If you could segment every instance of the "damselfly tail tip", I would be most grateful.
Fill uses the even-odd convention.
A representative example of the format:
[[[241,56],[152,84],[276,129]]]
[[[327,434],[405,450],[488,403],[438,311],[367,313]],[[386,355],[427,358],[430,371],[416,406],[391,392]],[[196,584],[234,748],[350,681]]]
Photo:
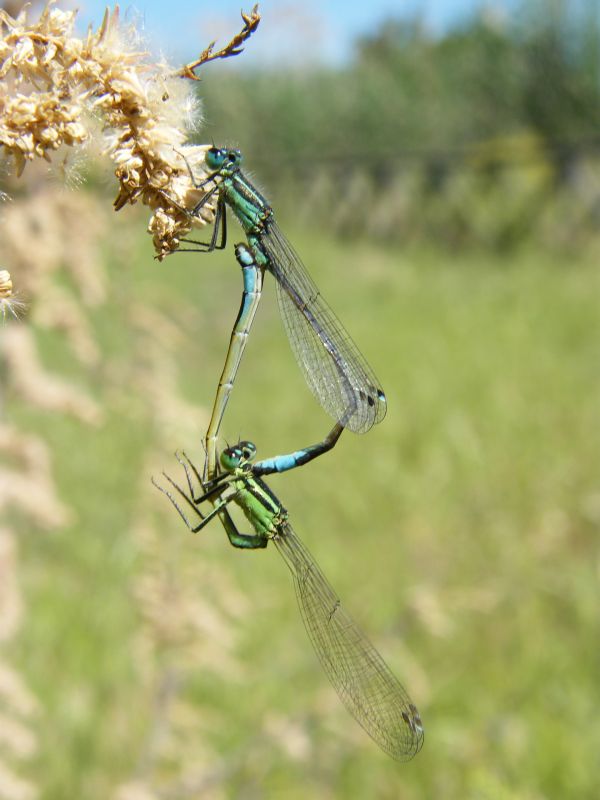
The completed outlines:
[[[397,756],[403,760],[413,758],[422,748],[424,740],[424,729],[420,715],[418,710],[414,704],[410,703],[408,706],[408,711],[402,711],[402,718],[406,726],[410,730],[411,736],[411,747],[405,750]]]
[[[414,734],[421,735],[423,734],[424,730],[420,715],[415,705],[411,703],[408,707],[410,713],[404,712],[402,714],[404,720]]]

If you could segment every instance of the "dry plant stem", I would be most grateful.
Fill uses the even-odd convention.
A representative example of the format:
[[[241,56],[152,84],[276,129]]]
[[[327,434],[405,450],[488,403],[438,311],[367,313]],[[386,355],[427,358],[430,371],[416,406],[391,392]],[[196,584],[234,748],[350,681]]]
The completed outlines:
[[[214,60],[237,56],[243,52],[242,44],[254,33],[258,26],[261,18],[258,9],[258,4],[256,4],[250,13],[246,15],[242,10],[241,15],[244,22],[244,26],[240,32],[234,36],[226,46],[217,52],[213,52],[216,41],[211,42],[205,50],[200,55],[197,60],[186,65],[177,73],[179,77],[183,77],[198,81],[201,80],[199,76],[195,74],[195,70],[202,65]]]

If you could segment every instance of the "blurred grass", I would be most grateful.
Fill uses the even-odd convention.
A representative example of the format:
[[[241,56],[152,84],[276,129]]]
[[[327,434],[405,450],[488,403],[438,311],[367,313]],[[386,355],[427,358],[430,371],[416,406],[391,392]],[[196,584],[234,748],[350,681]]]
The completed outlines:
[[[275,552],[245,554],[230,548],[218,524],[192,539],[173,512],[164,531],[165,542],[189,561],[217,560],[250,600],[239,646],[244,670],[236,681],[201,670],[189,677],[186,691],[204,715],[210,708],[225,724],[207,727],[206,736],[228,766],[223,797],[478,798],[493,800],[596,797],[600,791],[598,756],[600,752],[598,622],[600,476],[600,322],[598,311],[600,276],[593,253],[568,263],[526,249],[508,262],[488,254],[452,256],[422,249],[408,252],[306,235],[289,235],[323,291],[376,370],[388,395],[388,418],[365,438],[345,434],[334,452],[302,470],[272,480],[296,527],[344,600],[412,694],[426,725],[425,747],[412,764],[400,766],[383,756],[346,714],[330,690],[304,635],[286,570]],[[113,271],[113,304],[96,322],[97,334],[110,358],[92,381],[107,415],[101,431],[15,405],[9,411],[23,427],[39,432],[51,443],[61,495],[78,513],[74,524],[61,532],[25,534],[23,558],[28,614],[19,645],[20,666],[43,703],[38,780],[45,798],[108,797],[112,788],[136,773],[150,712],[140,691],[133,646],[138,620],[131,587],[140,565],[130,526],[143,463],[155,435],[137,386],[128,310],[133,301],[156,307],[181,323],[187,333],[179,357],[182,392],[199,406],[197,441],[171,443],[201,460],[201,437],[239,300],[241,280],[231,254],[175,257],[158,266],[144,242],[129,272]],[[285,341],[270,279],[222,431],[225,439],[252,438],[264,457],[319,440],[330,424],[304,385]],[[312,742],[308,762],[285,752],[285,746],[264,748],[260,758],[248,756],[268,715],[300,726]],[[67,363],[61,343],[51,337],[43,343],[46,362]],[[167,455],[152,470],[175,472],[173,459]]]

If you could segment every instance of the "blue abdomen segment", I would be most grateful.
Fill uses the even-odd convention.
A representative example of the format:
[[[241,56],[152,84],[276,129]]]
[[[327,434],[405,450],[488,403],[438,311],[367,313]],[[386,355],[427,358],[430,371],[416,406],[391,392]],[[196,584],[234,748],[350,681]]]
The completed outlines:
[[[275,472],[279,473],[287,471],[301,465],[307,454],[305,448],[289,454],[277,456],[259,461],[254,465],[253,472],[256,474],[267,474]]]
[[[238,262],[244,271],[244,283],[246,280],[246,272],[247,268],[255,267],[255,260],[253,255],[244,243],[235,245],[235,255]],[[246,289],[246,282],[245,287]]]
[[[255,303],[255,294],[261,291],[259,269],[253,256],[249,249],[243,243],[235,246],[235,254],[238,262],[242,269],[243,282],[244,288],[242,305],[239,318],[247,318],[251,308]]]

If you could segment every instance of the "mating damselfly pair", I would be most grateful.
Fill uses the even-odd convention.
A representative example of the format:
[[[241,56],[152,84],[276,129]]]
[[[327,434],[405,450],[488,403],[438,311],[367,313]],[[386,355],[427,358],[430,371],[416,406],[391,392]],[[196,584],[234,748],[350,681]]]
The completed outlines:
[[[293,351],[309,387],[322,406],[335,420],[354,432],[363,433],[385,417],[386,409],[385,395],[373,371],[324,299],[296,253],[276,224],[271,206],[241,171],[242,156],[238,151],[211,147],[206,154],[206,168],[210,175],[197,186],[206,193],[191,213],[195,215],[216,196],[215,222],[211,241],[204,243],[192,242],[197,248],[187,252],[208,251],[225,248],[227,238],[226,206],[230,208],[242,226],[247,242],[235,245],[235,254],[243,274],[244,287],[241,306],[233,330],[206,437],[206,462],[205,477],[213,477],[216,469],[216,442],[225,410],[262,292],[264,271],[271,273],[275,279],[280,312]]]
[[[287,510],[261,478],[303,465],[334,447],[345,427],[362,434],[385,417],[386,398],[371,368],[322,297],[299,258],[276,224],[270,206],[242,172],[240,152],[212,147],[206,153],[207,178],[197,186],[206,192],[191,214],[195,214],[216,195],[215,224],[210,242],[193,242],[199,250],[210,251],[227,245],[226,206],[232,210],[246,234],[246,243],[235,245],[235,255],[244,277],[242,303],[234,326],[205,441],[206,459],[202,475],[188,459],[179,459],[186,473],[187,491],[165,476],[200,521],[192,524],[172,492],[160,486],[194,534],[203,528],[218,515],[233,546],[243,549],[261,549],[272,540],[292,573],[300,611],[311,642],[330,681],[347,709],[384,751],[400,761],[413,757],[423,745],[423,728],[418,710],[380,655],[345,610],[333,589],[289,523]],[[256,446],[245,440],[223,450],[217,463],[217,436],[260,298],[265,270],[275,276],[280,310],[294,354],[314,395],[336,422],[327,436],[319,443],[288,454],[255,462]],[[241,534],[229,510],[231,502],[239,507],[254,531]]]

